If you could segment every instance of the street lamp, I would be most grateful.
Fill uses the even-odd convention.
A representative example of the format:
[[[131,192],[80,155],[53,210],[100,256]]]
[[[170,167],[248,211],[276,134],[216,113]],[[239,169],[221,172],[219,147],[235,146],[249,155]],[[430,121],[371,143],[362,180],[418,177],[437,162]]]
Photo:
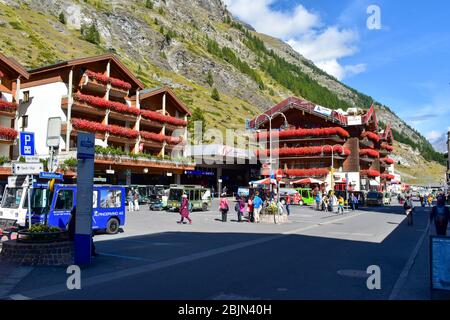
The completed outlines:
[[[331,189],[334,193],[334,148],[338,147],[342,148],[341,156],[345,156],[345,148],[342,146],[337,144],[337,145],[332,146],[330,145],[326,145],[322,146],[321,153],[323,157],[324,155],[324,150],[326,147],[331,148],[331,161],[332,159],[331,168]]]
[[[257,117],[256,116],[255,125],[255,130],[257,130],[258,126],[256,122],[261,116],[265,116],[269,121],[269,177],[270,186],[269,189],[271,198],[272,196],[272,185],[271,181],[272,177],[272,160],[273,162],[272,155],[272,121],[275,117],[275,116],[279,115],[283,116],[284,120],[284,125],[280,128],[288,128],[289,124],[288,125],[287,117],[281,112],[277,112],[270,115],[270,117],[267,113],[263,113]]]

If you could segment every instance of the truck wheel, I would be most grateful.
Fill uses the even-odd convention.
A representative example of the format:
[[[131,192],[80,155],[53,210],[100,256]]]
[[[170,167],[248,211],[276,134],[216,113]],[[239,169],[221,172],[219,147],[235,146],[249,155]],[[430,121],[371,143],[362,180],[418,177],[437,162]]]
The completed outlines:
[[[202,211],[208,211],[208,206],[205,202],[202,206]]]
[[[106,231],[109,234],[117,234],[119,230],[120,225],[119,221],[115,218],[113,218],[109,220],[107,224]]]

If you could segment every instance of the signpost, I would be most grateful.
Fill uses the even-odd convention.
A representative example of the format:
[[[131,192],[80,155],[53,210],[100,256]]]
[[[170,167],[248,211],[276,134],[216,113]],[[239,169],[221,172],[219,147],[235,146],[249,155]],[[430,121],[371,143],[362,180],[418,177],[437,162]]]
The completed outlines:
[[[34,156],[35,154],[35,139],[34,133],[28,132],[20,132],[19,142],[20,142],[19,152],[20,156],[25,156],[23,157],[30,156]]]
[[[63,180],[63,174],[48,172],[40,172],[39,174],[39,178],[42,179],[53,180],[51,179],[59,180]]]
[[[75,264],[80,265],[89,265],[91,262],[91,258],[92,226],[92,215],[93,193],[94,166],[95,146],[95,135],[91,133],[79,132],[77,138],[77,157],[78,161],[77,174],[77,190],[76,201],[77,205],[76,209],[75,252]]]

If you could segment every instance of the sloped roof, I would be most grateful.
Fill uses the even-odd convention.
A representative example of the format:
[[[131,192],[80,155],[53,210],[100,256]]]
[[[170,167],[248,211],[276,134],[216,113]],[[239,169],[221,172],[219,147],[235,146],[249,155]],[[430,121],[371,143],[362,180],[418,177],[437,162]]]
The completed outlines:
[[[30,75],[24,67],[18,62],[13,58],[7,57],[4,54],[0,53],[0,62],[2,63],[3,67],[7,69],[10,73],[15,74],[17,78],[18,77],[20,76],[26,79],[27,79],[31,76]]]
[[[147,98],[155,96],[162,93],[166,93],[170,95],[170,96],[176,103],[179,107],[179,108],[185,112],[191,117],[191,113],[187,107],[175,94],[169,87],[165,86],[161,87],[160,87],[145,89],[139,92],[139,97],[140,101],[144,100]],[[132,96],[130,100],[136,100],[136,96]]]
[[[96,62],[109,60],[115,63],[117,67],[129,77],[133,82],[135,87],[139,89],[144,89],[144,84],[121,62],[114,54],[109,53],[90,57],[81,58],[60,62],[55,64],[42,67],[30,70],[29,71],[31,75],[54,70],[62,68],[81,65]]]

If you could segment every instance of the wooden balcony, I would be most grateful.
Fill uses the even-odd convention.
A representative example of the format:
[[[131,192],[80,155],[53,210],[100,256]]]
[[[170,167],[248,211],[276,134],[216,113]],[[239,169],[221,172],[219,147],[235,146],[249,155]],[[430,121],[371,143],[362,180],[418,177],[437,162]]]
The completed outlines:
[[[116,111],[110,110],[109,117],[111,119],[123,121],[128,121],[133,123],[137,122],[137,120],[138,116],[130,114],[122,113],[120,113]]]
[[[144,168],[153,169],[178,170],[180,171],[187,170],[194,170],[196,164],[192,163],[184,163],[171,160],[164,160],[150,159],[142,157],[135,159],[131,158],[127,156],[113,156],[97,154],[96,153],[95,162],[96,165],[109,165],[120,168],[125,169],[136,168],[140,170]]]
[[[145,147],[148,147],[158,149],[162,149],[163,143],[164,142],[153,141],[155,140],[145,139],[141,138],[141,141],[139,142],[143,143]]]
[[[94,92],[103,95],[105,95],[107,91],[107,84],[105,84],[91,77],[90,77],[86,74],[84,74],[80,84],[81,89],[84,91]]]
[[[74,100],[74,102],[71,108],[72,112],[78,112],[86,114],[104,117],[106,113],[106,109],[97,108],[89,105],[89,104],[81,102]],[[61,101],[61,108],[64,110],[68,110],[68,97],[63,97]]]
[[[161,129],[163,127],[163,123],[152,120],[147,119],[143,117],[142,116],[140,122],[141,126],[141,130],[142,130],[142,126],[148,126],[146,127]]]
[[[126,90],[122,88],[115,87],[111,85],[110,87],[110,91],[109,92],[110,96],[117,98],[123,98],[129,95],[129,90]]]

